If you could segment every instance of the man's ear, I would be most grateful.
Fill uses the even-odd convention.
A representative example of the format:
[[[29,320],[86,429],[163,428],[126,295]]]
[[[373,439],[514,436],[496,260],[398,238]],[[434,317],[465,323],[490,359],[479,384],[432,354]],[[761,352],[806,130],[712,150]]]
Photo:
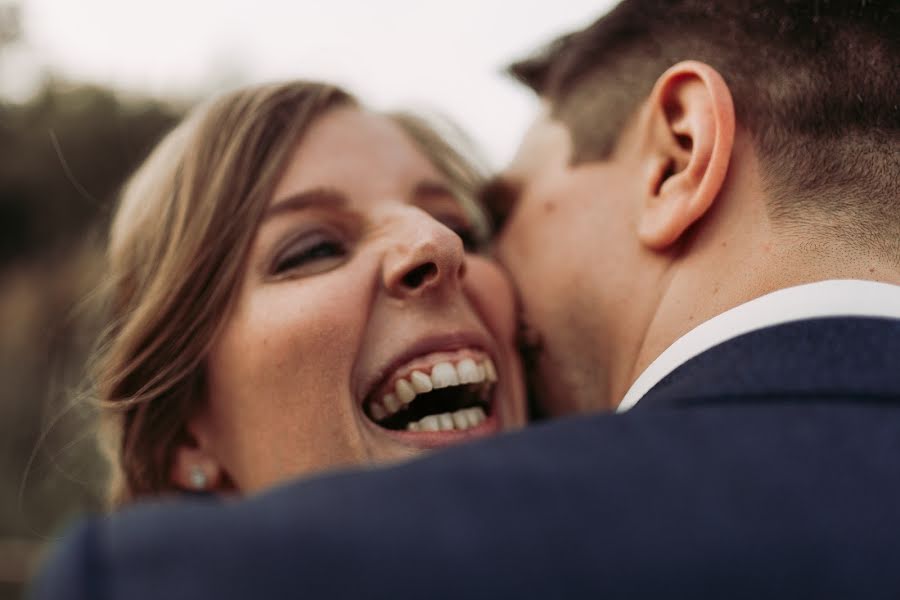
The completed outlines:
[[[733,102],[729,88],[718,72],[706,64],[687,60],[673,66],[658,79],[646,105],[643,146],[649,178],[638,221],[638,236],[643,244],[655,250],[663,250],[679,240],[686,230],[709,210],[722,188],[733,151],[735,123]]]
[[[233,485],[217,458],[213,454],[209,438],[199,419],[193,419],[185,426],[185,430],[178,440],[174,453],[171,469],[170,477],[175,486],[187,491],[200,492],[217,492],[233,489]]]

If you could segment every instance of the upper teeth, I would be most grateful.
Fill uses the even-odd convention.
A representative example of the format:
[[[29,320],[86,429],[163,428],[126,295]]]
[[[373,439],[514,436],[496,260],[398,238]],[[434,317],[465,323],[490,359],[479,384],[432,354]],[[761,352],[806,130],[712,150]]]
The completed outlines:
[[[483,382],[497,382],[497,374],[493,362],[488,358],[478,362],[471,358],[465,358],[455,364],[450,362],[441,362],[434,365],[429,374],[422,370],[415,370],[406,377],[396,381],[391,392],[386,393],[381,400],[373,400],[369,406],[370,415],[376,420],[381,420],[398,412],[414,400],[417,395],[437,389],[466,384],[475,384]]]

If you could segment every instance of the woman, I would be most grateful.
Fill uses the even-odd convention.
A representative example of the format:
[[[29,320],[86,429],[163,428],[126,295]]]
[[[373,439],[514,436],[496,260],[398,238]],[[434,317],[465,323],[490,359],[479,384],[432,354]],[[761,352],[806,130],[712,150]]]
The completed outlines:
[[[472,197],[478,174],[439,137],[415,119],[371,114],[344,92],[331,86],[301,82],[244,89],[197,110],[161,143],[127,185],[112,226],[109,248],[111,324],[93,370],[103,415],[106,450],[113,463],[112,503],[179,490],[251,493],[296,476],[345,465],[381,463],[410,457],[429,449],[517,427],[524,423],[524,390],[514,342],[513,294],[508,282],[493,261],[477,253],[485,238],[485,220]]]

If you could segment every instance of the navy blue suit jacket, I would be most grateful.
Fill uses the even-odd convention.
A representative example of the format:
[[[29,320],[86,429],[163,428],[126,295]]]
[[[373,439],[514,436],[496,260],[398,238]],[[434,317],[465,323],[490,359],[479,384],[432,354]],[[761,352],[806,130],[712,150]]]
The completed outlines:
[[[261,496],[229,505],[206,501],[140,507],[80,525],[61,545],[34,591],[38,599],[353,598],[896,598],[900,597],[900,320],[830,317],[763,329],[731,340],[687,362],[659,384],[627,414],[584,416],[536,425],[526,431],[452,449],[394,468],[338,474],[292,484]]]

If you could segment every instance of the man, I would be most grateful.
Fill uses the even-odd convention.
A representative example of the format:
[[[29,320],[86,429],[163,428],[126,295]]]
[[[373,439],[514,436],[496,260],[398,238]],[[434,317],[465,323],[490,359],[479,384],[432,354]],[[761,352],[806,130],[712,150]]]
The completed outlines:
[[[694,2],[626,2],[595,26],[558,42],[546,54],[514,66],[513,72],[546,100],[548,113],[533,126],[506,178],[491,187],[501,213],[513,209],[500,239],[501,255],[517,282],[527,315],[543,334],[541,395],[551,413],[630,407],[658,380],[680,362],[726,339],[769,324],[835,314],[896,315],[897,289],[869,283],[824,284],[779,294],[725,317],[722,313],[773,291],[831,279],[900,282],[900,141],[898,7],[889,3]],[[674,341],[720,314],[663,355]]]
[[[899,174],[898,10],[888,2],[739,2],[626,0],[610,14],[513,69],[546,100],[546,114],[530,132],[514,164],[486,193],[505,220],[498,249],[521,289],[526,316],[539,335],[540,393],[550,413],[615,409],[625,412],[555,420],[518,434],[461,447],[395,468],[320,478],[226,507],[196,505],[146,508],[81,528],[60,551],[37,595],[45,598],[432,597],[896,597],[900,592],[900,482],[900,204],[895,185]]]

